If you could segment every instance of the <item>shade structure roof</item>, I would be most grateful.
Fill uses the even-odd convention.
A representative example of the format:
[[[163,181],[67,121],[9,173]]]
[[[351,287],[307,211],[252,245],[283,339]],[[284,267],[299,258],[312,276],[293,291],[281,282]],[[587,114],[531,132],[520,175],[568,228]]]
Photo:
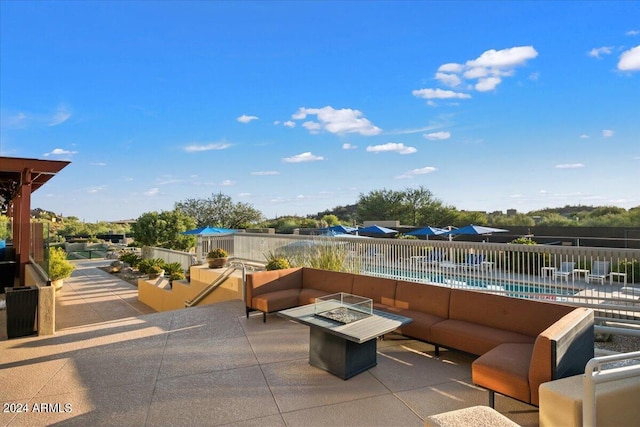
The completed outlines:
[[[470,225],[449,231],[445,231],[444,235],[483,235],[501,232],[507,232],[510,230],[489,227],[481,226],[470,224]]]
[[[202,227],[191,230],[186,231],[181,234],[185,235],[196,235],[219,234],[230,234],[235,232],[235,230],[231,229],[205,226],[207,227]]]
[[[399,232],[396,230],[376,225],[372,225],[372,226],[365,227],[357,230],[358,232],[372,234],[395,234]]]
[[[69,161],[45,160],[26,158],[0,157],[0,203],[4,204],[13,199],[19,193],[22,182],[22,175],[25,171],[29,171],[31,175],[31,193],[42,187],[45,183],[70,163]]]
[[[447,232],[447,230],[441,229],[436,227],[432,227],[428,226],[428,227],[423,228],[406,233],[407,235],[422,236],[430,236],[439,235],[443,234]]]

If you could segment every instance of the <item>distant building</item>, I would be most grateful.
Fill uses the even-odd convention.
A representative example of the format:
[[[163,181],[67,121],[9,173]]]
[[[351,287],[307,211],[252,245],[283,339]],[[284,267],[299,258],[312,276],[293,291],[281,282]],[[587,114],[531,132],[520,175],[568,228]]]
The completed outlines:
[[[514,216],[518,214],[517,209],[507,209],[507,216]]]

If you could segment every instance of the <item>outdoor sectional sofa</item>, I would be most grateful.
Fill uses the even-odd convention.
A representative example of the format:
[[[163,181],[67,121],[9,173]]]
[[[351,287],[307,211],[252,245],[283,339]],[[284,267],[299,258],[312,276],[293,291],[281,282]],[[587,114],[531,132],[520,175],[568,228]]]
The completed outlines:
[[[472,382],[489,390],[489,404],[494,407],[494,392],[537,406],[539,402],[538,386],[545,382],[583,373],[587,362],[594,356],[594,314],[592,310],[554,303],[520,299],[480,292],[405,281],[315,269],[305,267],[252,273],[246,276],[246,302],[247,318],[251,311],[261,311],[266,322],[266,314],[314,302],[317,297],[339,292],[344,292],[371,298],[375,309],[410,317],[414,321],[397,329],[400,334],[434,344],[437,355],[440,347],[452,349],[479,356],[472,364]]]

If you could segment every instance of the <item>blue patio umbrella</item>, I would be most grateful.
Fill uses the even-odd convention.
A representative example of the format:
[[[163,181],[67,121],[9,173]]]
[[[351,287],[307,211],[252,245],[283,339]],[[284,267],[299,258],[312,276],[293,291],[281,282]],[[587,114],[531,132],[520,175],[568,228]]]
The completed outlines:
[[[481,226],[471,224],[464,227],[447,231],[443,235],[449,236],[450,241],[453,236],[460,235],[489,235],[493,233],[503,232],[507,232],[510,230],[489,227]]]
[[[501,232],[507,232],[510,230],[489,227],[481,226],[471,224],[464,227],[459,228],[448,231],[445,231],[444,235],[483,235]]]
[[[325,228],[320,229],[320,231],[322,231],[326,233],[332,233],[332,235],[339,234],[348,234],[358,230],[356,229],[358,228],[348,226],[340,225],[334,225],[336,226],[332,226]]]
[[[202,227],[195,229],[186,231],[180,234],[187,235],[197,235],[220,234],[230,234],[236,232],[233,229],[221,228],[206,226],[207,227]]]
[[[376,225],[374,225],[363,228],[356,230],[361,233],[374,234],[380,234],[384,235],[391,234],[397,234],[398,232],[399,231],[380,226]]]
[[[416,230],[406,233],[407,235],[420,236],[431,236],[444,234],[448,231],[446,230],[435,227],[431,227],[429,226],[424,228]]]

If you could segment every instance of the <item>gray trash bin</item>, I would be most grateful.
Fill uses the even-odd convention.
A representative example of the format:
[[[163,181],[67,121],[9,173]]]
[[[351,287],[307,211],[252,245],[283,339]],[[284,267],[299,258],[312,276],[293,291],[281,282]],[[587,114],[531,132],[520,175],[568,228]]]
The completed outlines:
[[[36,322],[39,290],[35,285],[30,287],[16,287],[18,288],[9,287],[5,288],[6,298],[7,335],[8,339],[33,335],[37,333]]]

